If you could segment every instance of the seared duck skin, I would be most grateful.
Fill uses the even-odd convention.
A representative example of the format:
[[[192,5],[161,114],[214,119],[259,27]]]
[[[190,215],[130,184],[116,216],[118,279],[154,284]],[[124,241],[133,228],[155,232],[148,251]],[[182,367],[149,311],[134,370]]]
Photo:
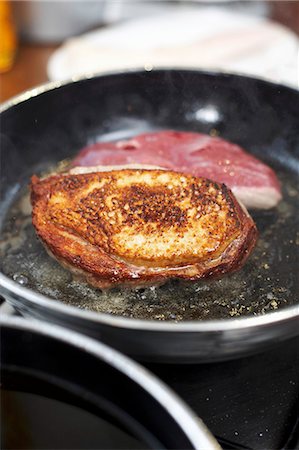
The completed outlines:
[[[209,180],[171,171],[127,168],[107,171],[102,167],[89,168],[87,173],[73,173],[55,174],[43,179],[33,176],[31,182],[32,219],[36,232],[48,250],[58,261],[92,285],[99,288],[110,288],[118,285],[137,286],[162,283],[171,278],[190,280],[219,276],[238,269],[243,265],[254,247],[257,239],[257,229],[247,211],[239,204],[230,190],[224,185]]]

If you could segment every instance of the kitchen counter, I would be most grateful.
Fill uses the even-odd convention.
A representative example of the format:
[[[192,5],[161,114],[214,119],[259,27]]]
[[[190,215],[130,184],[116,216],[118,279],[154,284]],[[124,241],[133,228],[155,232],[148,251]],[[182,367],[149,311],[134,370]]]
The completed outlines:
[[[18,48],[15,62],[11,70],[4,73],[0,74],[0,101],[1,103],[18,94],[37,85],[41,84],[48,81],[46,70],[48,60],[52,54],[58,47],[58,45],[49,45],[45,46],[33,44],[21,44]]]

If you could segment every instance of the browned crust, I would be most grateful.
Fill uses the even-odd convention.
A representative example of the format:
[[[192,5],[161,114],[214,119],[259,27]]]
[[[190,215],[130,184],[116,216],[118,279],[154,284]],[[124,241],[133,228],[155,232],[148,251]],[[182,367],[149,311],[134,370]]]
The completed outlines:
[[[177,278],[187,280],[197,280],[202,278],[219,277],[226,273],[239,269],[245,262],[255,245],[258,235],[256,227],[251,217],[239,204],[231,192],[225,186],[206,180],[175,172],[155,170],[150,171],[128,169],[76,175],[55,175],[42,180],[33,175],[31,182],[31,199],[33,207],[32,220],[38,235],[53,256],[62,264],[94,286],[101,288],[107,288],[117,285],[137,286],[164,282],[170,278]],[[115,234],[123,229],[124,224],[146,237],[154,233],[154,239],[165,239],[166,234],[175,232],[180,237],[192,226],[196,226],[196,218],[187,218],[186,214],[193,206],[200,207],[201,217],[206,217],[206,224],[210,230],[198,253],[196,249],[187,250],[180,255],[175,255],[171,249],[161,255],[148,255],[141,249],[129,251],[126,247],[114,242]],[[150,190],[141,184],[136,187],[136,183],[121,190],[114,209],[98,206],[103,204],[103,199],[115,192],[116,180],[149,173],[154,180],[162,173],[167,173],[172,181],[178,184],[175,189],[167,190],[157,182],[156,188]],[[87,191],[95,181],[107,180],[106,184],[100,189]],[[218,206],[224,214],[225,229],[217,218]],[[182,208],[180,201],[187,198],[190,203],[186,209]],[[213,238],[212,233],[217,237],[214,249],[209,250]],[[59,192],[61,204],[51,203]],[[119,223],[116,219],[120,207],[123,214]],[[107,222],[113,211],[112,225]],[[76,215],[72,212],[76,209]],[[169,212],[163,215],[163,211]]]

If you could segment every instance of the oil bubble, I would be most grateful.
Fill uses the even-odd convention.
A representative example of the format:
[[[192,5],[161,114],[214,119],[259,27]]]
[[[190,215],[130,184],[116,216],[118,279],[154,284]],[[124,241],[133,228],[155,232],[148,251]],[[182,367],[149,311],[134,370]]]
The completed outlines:
[[[27,277],[28,276],[26,276],[22,274],[17,273],[13,275],[13,280],[20,284],[21,285],[27,285],[29,281]]]

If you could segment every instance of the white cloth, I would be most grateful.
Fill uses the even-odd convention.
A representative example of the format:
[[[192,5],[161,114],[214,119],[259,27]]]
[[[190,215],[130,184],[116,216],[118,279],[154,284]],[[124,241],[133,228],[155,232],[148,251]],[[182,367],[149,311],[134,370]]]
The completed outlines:
[[[219,7],[195,8],[188,8],[184,6],[146,18],[139,18],[98,30],[67,40],[51,57],[48,64],[48,75],[51,80],[61,80],[75,77],[85,74],[91,74],[123,69],[138,68],[177,67],[215,70],[252,75],[299,88],[299,66],[298,57],[299,41],[296,35],[283,26],[260,17],[248,16],[238,13],[230,12]]]

